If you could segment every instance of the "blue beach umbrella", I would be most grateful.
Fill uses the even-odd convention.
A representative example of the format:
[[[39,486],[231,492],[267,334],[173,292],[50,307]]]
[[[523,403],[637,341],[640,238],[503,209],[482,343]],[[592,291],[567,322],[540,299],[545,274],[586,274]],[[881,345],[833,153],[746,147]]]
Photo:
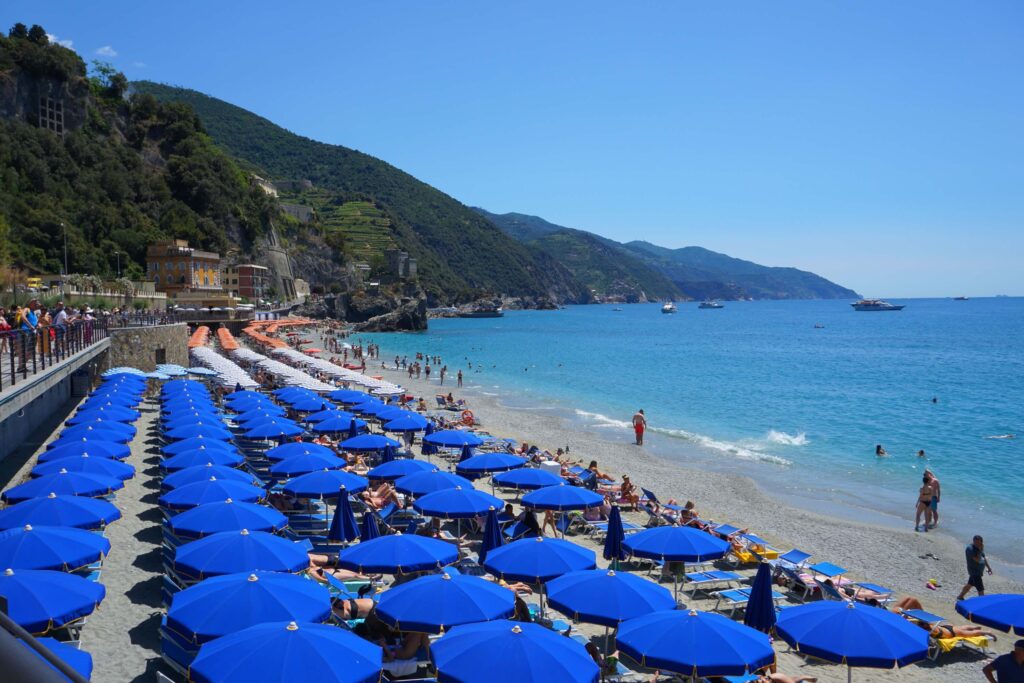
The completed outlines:
[[[358,494],[367,488],[368,480],[362,477],[343,470],[321,470],[299,476],[286,482],[282,488],[285,493],[298,498],[320,499],[337,493],[340,488],[345,488],[349,494]]]
[[[331,409],[336,406],[318,396],[300,398],[290,403],[290,407],[294,410],[300,412],[316,412]]]
[[[135,468],[128,464],[111,458],[97,457],[90,457],[87,453],[80,456],[73,456],[36,465],[31,471],[31,476],[36,477],[59,473],[62,469],[68,472],[75,472],[101,475],[124,481],[133,477],[135,473]]]
[[[298,455],[319,454],[325,456],[330,456],[337,457],[336,453],[331,449],[322,445],[309,442],[304,442],[299,441],[288,443],[268,449],[265,453],[268,460],[276,462],[291,456]]]
[[[178,470],[165,476],[161,482],[161,490],[165,492],[193,483],[208,480],[212,477],[225,481],[233,481],[256,486],[261,483],[251,474],[243,470],[221,465],[215,465],[208,463]]]
[[[269,419],[262,422],[246,425],[244,433],[246,437],[257,439],[263,439],[280,438],[298,435],[303,433],[305,430],[293,421],[283,418]]]
[[[241,502],[255,503],[261,500],[265,494],[264,489],[252,485],[229,480],[218,480],[214,476],[206,480],[184,485],[168,492],[159,497],[159,505],[168,510],[187,510],[206,503],[218,502],[230,499]]]
[[[337,408],[331,408],[310,414],[304,418],[304,422],[315,423],[322,422],[326,420],[339,418],[347,421],[356,416],[354,414]]]
[[[436,466],[425,461],[412,459],[396,459],[389,462],[383,463],[369,470],[367,474],[368,479],[373,480],[377,480],[392,481],[408,475],[423,472],[433,472],[437,471]]]
[[[231,404],[244,398],[249,398],[266,399],[267,397],[263,394],[257,391],[249,390],[236,390],[224,396],[224,401]]]
[[[350,504],[348,493],[345,488],[340,488],[336,497],[335,509],[327,536],[328,541],[347,543],[359,537],[359,528]]]
[[[466,445],[473,447],[481,445],[483,441],[481,438],[472,432],[463,430],[439,430],[424,436],[424,442],[440,447],[451,448],[460,448]]]
[[[73,574],[46,570],[15,570],[9,568],[0,573],[0,595],[7,600],[7,616],[33,634],[47,633],[92,613],[105,596],[105,587],[101,584]]]
[[[81,409],[71,418],[64,423],[70,426],[86,423],[89,423],[98,419],[105,421],[114,421],[126,423],[135,422],[141,415],[138,411],[113,405],[86,409]]]
[[[314,423],[311,428],[311,431],[319,433],[350,433],[354,423],[357,435],[359,431],[366,428],[366,422],[356,418],[350,414],[339,412],[339,415],[329,417],[325,420]]]
[[[49,494],[44,497],[33,498],[0,510],[0,529],[4,530],[22,527],[29,524],[38,526],[69,527],[84,529],[99,529],[121,517],[121,513],[116,506],[106,500],[76,496]]]
[[[413,432],[426,430],[427,424],[427,420],[418,414],[402,410],[403,414],[392,419],[384,423],[383,430],[394,432]]]
[[[260,571],[249,573],[239,573],[210,578],[176,593],[168,610],[166,625],[168,629],[184,637],[185,641],[198,645],[258,624],[284,620],[302,623],[322,623],[328,621],[331,615],[330,593],[325,586],[293,574]]]
[[[434,538],[412,535],[393,534],[382,536],[372,540],[356,544],[339,552],[338,566],[362,573],[404,573],[441,568],[458,560],[458,550],[454,545]]]
[[[439,683],[595,683],[599,678],[599,668],[581,644],[552,630],[536,624],[499,620],[458,626],[431,645],[431,653],[437,670]]]
[[[39,456],[38,462],[42,463],[66,457],[80,455],[87,452],[90,456],[120,459],[126,459],[131,453],[129,445],[107,441],[100,438],[87,438],[69,439],[62,438],[49,443],[46,451]]]
[[[71,644],[47,637],[36,638],[38,643],[42,645],[54,655],[61,659],[87,681],[91,677],[93,668],[92,656],[87,652],[71,645]],[[20,641],[24,647],[35,655],[40,656],[24,641]],[[54,665],[40,657],[46,666],[58,671]]]
[[[365,542],[380,537],[380,529],[377,517],[374,513],[368,511],[364,513],[360,526],[360,531],[359,538],[360,542]]]
[[[122,435],[128,436],[130,441],[136,435],[137,431],[133,425],[127,423],[96,415],[90,415],[88,412],[77,416],[68,420],[69,429],[73,428],[78,429],[89,427],[111,430]],[[70,424],[73,420],[75,424]]]
[[[616,645],[620,651],[637,661],[641,666],[671,671],[689,677],[725,676],[742,675],[769,665],[775,660],[775,654],[768,636],[719,614],[709,612],[675,610],[656,612],[629,620],[621,624],[616,635]]]
[[[348,405],[352,405],[360,403],[370,398],[369,395],[362,391],[346,389],[340,389],[328,393],[327,397],[340,403]]]
[[[276,478],[285,478],[297,476],[317,471],[344,468],[346,461],[336,455],[325,455],[318,453],[300,455],[293,455],[271,465],[269,469],[270,474]]]
[[[612,567],[617,568],[619,561],[626,559],[627,553],[623,545],[625,536],[621,518],[621,513],[618,506],[612,506],[609,516],[608,525],[602,555],[604,559],[612,562]]]
[[[162,428],[165,432],[192,425],[198,426],[211,425],[218,428],[222,428],[225,426],[223,420],[218,416],[211,413],[201,412],[192,412],[188,413],[175,413],[167,416],[164,420]]]
[[[483,453],[460,461],[455,469],[457,473],[464,476],[479,476],[487,473],[508,471],[523,467],[526,463],[525,459],[511,454],[503,453]]]
[[[264,623],[222,637],[203,645],[189,669],[190,679],[193,683],[275,683],[292,680],[315,681],[319,683],[377,683],[381,677],[382,661],[381,648],[344,629],[324,624],[298,624],[293,621]]]
[[[386,404],[384,410],[376,411],[375,416],[382,423],[391,421],[408,415],[412,415],[416,417],[421,417],[417,414],[406,410],[396,405]]]
[[[479,552],[479,561],[482,562],[486,560],[487,554],[491,551],[504,545],[504,537],[498,521],[496,509],[489,509],[487,515],[481,545]]]
[[[236,453],[237,447],[227,441],[203,436],[199,436],[192,438],[186,439],[161,447],[161,453],[167,456],[172,456],[188,451],[199,449],[216,449]]]
[[[285,527],[288,522],[287,517],[272,507],[227,499],[222,501],[205,503],[179,513],[170,518],[166,524],[172,533],[182,539],[195,539],[223,532],[238,532],[244,529],[274,533]]]
[[[85,401],[79,406],[79,410],[91,410],[99,408],[115,407],[129,409],[133,409],[142,400],[137,396],[133,394],[111,392],[99,394],[95,394]]]
[[[234,417],[234,421],[240,425],[248,426],[275,419],[284,418],[284,412],[279,410],[277,411],[264,408],[260,408],[238,414]]]
[[[537,489],[526,494],[522,498],[522,504],[529,508],[545,510],[576,510],[599,506],[605,501],[602,495],[584,488],[570,485],[559,485]]]
[[[117,443],[126,443],[132,440],[135,434],[134,428],[122,423],[112,422],[106,422],[99,424],[86,424],[64,428],[60,433],[59,438],[68,439],[89,438]],[[129,429],[132,431],[125,431],[124,427]]]
[[[270,393],[279,399],[285,401],[296,400],[303,397],[316,396],[316,393],[309,389],[292,386],[286,386],[274,390]]]
[[[550,581],[545,587],[548,603],[574,620],[614,627],[621,622],[658,611],[675,609],[676,602],[671,592],[659,585],[642,577],[609,569],[593,569],[570,572]]]
[[[421,448],[421,453],[426,456],[437,454],[438,450],[437,446],[425,440],[425,437],[434,433],[435,431],[434,423],[428,420],[424,433],[424,439]]]
[[[359,425],[356,418],[354,417],[350,419],[347,434],[347,440],[356,439],[359,435]]]
[[[389,445],[385,447],[381,453],[381,464],[385,464],[394,460],[396,456],[395,448]]]
[[[385,413],[393,408],[392,407],[380,401],[374,401],[370,402],[365,402],[351,406],[351,411],[359,413],[363,415],[376,417],[379,413]]]
[[[593,551],[562,539],[541,537],[521,539],[490,551],[483,565],[492,574],[507,581],[520,581],[533,584],[544,583],[570,572],[596,568],[596,555]]]
[[[426,516],[448,519],[459,519],[477,517],[485,514],[490,510],[501,509],[503,503],[500,499],[471,487],[467,488],[455,487],[432,492],[416,499],[413,504],[414,509]]]
[[[59,495],[77,495],[89,497],[99,497],[107,495],[124,486],[124,482],[106,476],[62,471],[58,473],[41,476],[9,489],[2,494],[3,500],[10,504],[19,502],[33,498],[45,497],[52,493]]]
[[[230,467],[238,467],[244,463],[244,458],[233,450],[199,448],[189,451],[182,452],[164,459],[160,463],[160,467],[167,472],[174,472],[198,466],[215,465]]]
[[[181,440],[197,438],[201,437],[211,439],[225,441],[229,441],[234,437],[229,430],[222,426],[203,424],[201,425],[184,425],[164,432],[164,437],[174,440]]]
[[[0,566],[18,569],[51,570],[72,572],[102,559],[110,551],[110,542],[100,534],[82,529],[25,525],[25,526],[0,532]]]
[[[237,413],[241,413],[259,411],[273,412],[282,415],[286,413],[285,409],[266,398],[246,398],[228,404],[228,408]]]
[[[459,575],[451,576],[445,573],[421,577],[384,592],[381,597],[375,614],[386,624],[402,631],[438,633],[459,625],[507,618],[513,614],[515,607],[515,597],[511,590],[476,576]]]
[[[397,491],[417,497],[421,497],[433,492],[447,489],[460,487],[466,489],[472,489],[473,485],[471,481],[452,473],[437,471],[426,471],[408,475],[395,480],[395,487]]]
[[[175,571],[187,578],[201,580],[208,577],[240,572],[269,571],[296,573],[309,566],[309,558],[304,546],[266,532],[244,530],[215,533],[177,548],[173,565]]]
[[[339,448],[350,451],[379,451],[389,445],[397,448],[400,446],[399,442],[379,434],[363,434],[353,438],[349,438],[339,444]]]
[[[520,467],[520,468],[496,474],[493,480],[495,484],[504,488],[517,488],[527,490],[569,483],[566,480],[556,474],[534,467]]]
[[[744,614],[744,625],[764,633],[770,633],[776,622],[776,612],[772,594],[772,578],[771,566],[762,561],[758,567]]]
[[[203,377],[214,377],[220,375],[217,371],[207,368],[199,366],[196,366],[187,368],[188,374]]]
[[[649,529],[633,534],[624,540],[622,546],[633,556],[663,561],[680,562],[701,562],[723,557],[730,550],[730,545],[727,541],[691,527],[664,526]],[[673,570],[674,592],[678,593],[678,574]]]
[[[836,663],[845,663],[848,667],[848,681],[852,676],[852,667],[894,668],[908,665],[926,659],[929,645],[929,633],[894,613],[874,607],[839,601],[821,601],[801,605],[785,610],[777,618],[776,633],[799,653]]]
[[[1024,635],[1024,595],[1018,594],[991,594],[964,600],[958,601],[956,605],[956,611],[971,621],[1007,632],[1012,631],[1018,635]]]

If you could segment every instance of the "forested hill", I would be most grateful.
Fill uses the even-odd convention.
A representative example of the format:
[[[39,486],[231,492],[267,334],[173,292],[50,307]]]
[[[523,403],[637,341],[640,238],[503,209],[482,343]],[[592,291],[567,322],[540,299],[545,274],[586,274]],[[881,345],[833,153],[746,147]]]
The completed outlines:
[[[575,275],[603,295],[607,281],[632,282],[636,287],[646,289],[648,298],[672,298],[680,296],[698,299],[710,298],[733,299],[739,298],[772,299],[859,298],[857,293],[813,273],[792,268],[764,266],[698,247],[670,249],[640,241],[634,241],[623,244],[588,232],[562,227],[535,216],[518,213],[494,214],[478,207],[477,210],[513,238],[537,247],[563,261]],[[579,255],[595,243],[601,245],[587,259]]]
[[[310,181],[314,187],[336,194],[331,201],[337,205],[356,199],[372,201],[388,218],[391,241],[418,259],[420,281],[435,300],[468,300],[483,291],[513,296],[548,297],[564,302],[588,302],[589,290],[553,257],[536,248],[511,239],[483,217],[446,194],[377,158],[342,146],[326,144],[293,133],[242,108],[198,92],[145,81],[132,84],[137,92],[151,94],[161,101],[185,103],[196,111],[207,132],[222,149],[272,180]]]

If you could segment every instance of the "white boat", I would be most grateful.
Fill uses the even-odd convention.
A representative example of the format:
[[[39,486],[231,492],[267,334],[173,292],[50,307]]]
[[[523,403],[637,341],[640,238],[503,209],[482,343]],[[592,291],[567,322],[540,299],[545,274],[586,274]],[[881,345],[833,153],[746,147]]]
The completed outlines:
[[[705,300],[699,304],[698,308],[703,309],[721,309],[725,306],[713,300]]]
[[[666,302],[661,308],[661,312],[664,314],[673,314],[677,312],[677,308],[674,302]]]
[[[898,311],[903,309],[904,305],[895,305],[882,300],[868,299],[864,299],[850,304],[857,311]]]

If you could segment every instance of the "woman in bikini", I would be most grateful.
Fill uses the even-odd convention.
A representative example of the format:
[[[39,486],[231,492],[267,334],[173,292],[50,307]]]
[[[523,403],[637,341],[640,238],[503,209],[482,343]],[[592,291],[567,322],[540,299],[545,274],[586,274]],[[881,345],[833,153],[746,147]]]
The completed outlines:
[[[924,475],[916,504],[915,531],[920,529],[922,516],[925,520],[924,532],[928,531],[927,524],[933,493],[933,488],[928,475]]]

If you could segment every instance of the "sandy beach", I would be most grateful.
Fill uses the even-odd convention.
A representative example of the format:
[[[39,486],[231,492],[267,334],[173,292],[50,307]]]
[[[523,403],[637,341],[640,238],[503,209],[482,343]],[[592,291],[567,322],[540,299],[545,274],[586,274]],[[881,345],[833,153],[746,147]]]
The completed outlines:
[[[378,375],[405,386],[413,396],[424,397],[432,406],[434,394],[452,392],[455,397],[467,399],[483,430],[496,436],[524,441],[551,450],[568,445],[574,460],[597,460],[601,469],[618,477],[627,473],[637,485],[653,490],[662,501],[672,498],[694,501],[702,517],[749,529],[783,551],[796,547],[812,554],[814,561],[828,561],[848,569],[850,579],[873,582],[893,589],[898,598],[909,594],[919,599],[926,610],[946,617],[954,624],[966,623],[954,610],[955,600],[966,579],[964,548],[967,542],[937,531],[925,533],[845,520],[792,505],[761,489],[752,478],[681,466],[653,455],[649,446],[656,446],[660,436],[648,431],[645,447],[635,447],[631,431],[593,433],[586,431],[549,411],[512,408],[502,403],[502,396],[488,396],[478,390],[456,388],[453,368],[442,388],[437,378],[410,380],[406,372],[380,368],[380,361],[368,362],[367,374]],[[855,681],[980,681],[985,657],[959,652],[941,656],[938,663],[925,662],[896,671],[859,669],[854,672]],[[807,660],[788,652],[784,643],[778,644],[780,670],[792,674],[816,676],[823,681],[846,681],[846,668]],[[985,577],[988,592],[1024,592],[1024,585],[1000,576],[998,562],[993,559],[994,575]],[[1000,639],[989,648],[998,653],[1010,651],[1014,638],[1009,634],[998,634]],[[637,523],[646,522],[646,514],[628,513],[623,517]],[[697,609],[710,609],[714,601],[686,601]],[[933,591],[924,586],[929,579],[935,579],[941,587]],[[394,358],[385,346],[381,348],[382,359]],[[751,568],[740,573],[753,575]]]

